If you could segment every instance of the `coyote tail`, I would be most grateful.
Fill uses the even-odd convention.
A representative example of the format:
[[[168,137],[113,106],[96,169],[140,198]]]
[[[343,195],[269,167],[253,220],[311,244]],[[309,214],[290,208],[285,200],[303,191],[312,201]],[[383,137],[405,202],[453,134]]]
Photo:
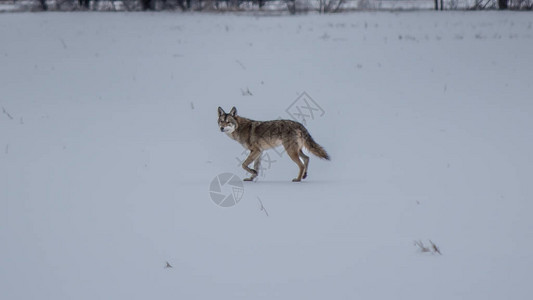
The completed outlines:
[[[323,159],[330,160],[330,156],[327,153],[324,148],[314,141],[314,140],[309,133],[307,130],[304,134],[304,146],[312,153],[316,156]]]

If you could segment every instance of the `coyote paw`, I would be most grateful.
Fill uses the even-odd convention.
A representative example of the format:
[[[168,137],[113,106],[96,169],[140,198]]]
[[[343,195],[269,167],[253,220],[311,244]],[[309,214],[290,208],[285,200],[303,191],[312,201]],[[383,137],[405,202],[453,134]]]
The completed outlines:
[[[258,176],[258,172],[255,170],[251,169],[250,172],[251,173],[253,174],[248,178],[244,178],[243,181],[252,181]]]
[[[302,179],[295,178],[291,181],[294,182],[300,182],[301,180]]]
[[[307,178],[307,172],[304,173],[302,178],[305,179]]]

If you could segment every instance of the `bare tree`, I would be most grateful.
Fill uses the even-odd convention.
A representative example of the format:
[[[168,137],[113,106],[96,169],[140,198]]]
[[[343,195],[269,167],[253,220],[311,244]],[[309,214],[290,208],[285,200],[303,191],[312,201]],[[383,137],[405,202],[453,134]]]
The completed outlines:
[[[318,9],[319,13],[326,13],[337,12],[340,8],[345,2],[345,0],[319,0],[318,2],[319,6]]]
[[[78,5],[79,3],[80,7],[87,9],[89,9],[90,3],[90,1],[88,0],[78,0]]]
[[[145,11],[150,10],[155,10],[155,0],[140,0],[141,8],[141,10]]]
[[[46,0],[39,0],[41,7],[44,11],[47,11],[48,9],[48,7],[46,3]]]

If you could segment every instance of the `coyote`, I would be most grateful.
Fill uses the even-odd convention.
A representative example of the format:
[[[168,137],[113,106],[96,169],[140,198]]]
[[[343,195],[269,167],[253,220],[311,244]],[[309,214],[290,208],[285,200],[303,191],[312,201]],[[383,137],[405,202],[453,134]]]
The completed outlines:
[[[312,153],[318,157],[328,160],[330,159],[324,148],[315,142],[307,130],[301,123],[290,120],[256,121],[239,116],[234,106],[228,114],[220,107],[218,107],[218,124],[221,131],[226,133],[231,138],[237,141],[246,148],[250,150],[250,154],[242,164],[242,167],[252,175],[243,181],[252,181],[257,177],[261,159],[262,151],[281,145],[283,145],[288,155],[299,166],[299,172],[297,177],[293,179],[293,182],[299,182],[307,177],[309,158],[302,150],[304,146]],[[248,167],[254,161],[254,170]]]

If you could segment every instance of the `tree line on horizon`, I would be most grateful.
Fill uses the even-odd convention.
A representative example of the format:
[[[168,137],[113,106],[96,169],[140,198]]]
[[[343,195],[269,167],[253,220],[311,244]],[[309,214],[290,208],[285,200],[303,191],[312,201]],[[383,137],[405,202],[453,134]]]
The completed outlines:
[[[104,10],[113,11],[155,11],[170,10],[193,11],[233,11],[264,10],[267,4],[277,3],[274,7],[270,6],[268,10],[286,10],[293,14],[297,12],[311,11],[315,10],[321,13],[330,13],[349,10],[384,10],[371,5],[374,0],[30,0],[34,5],[24,7],[29,10],[41,10],[45,11],[52,10],[91,10],[100,11]],[[516,10],[533,10],[533,0],[426,0],[425,4],[432,3],[435,10],[450,10],[463,9],[480,10],[484,9],[503,10],[511,9]],[[424,0],[398,0],[389,2],[399,3],[406,2],[423,4]],[[0,0],[1,2],[22,3],[22,0]]]

